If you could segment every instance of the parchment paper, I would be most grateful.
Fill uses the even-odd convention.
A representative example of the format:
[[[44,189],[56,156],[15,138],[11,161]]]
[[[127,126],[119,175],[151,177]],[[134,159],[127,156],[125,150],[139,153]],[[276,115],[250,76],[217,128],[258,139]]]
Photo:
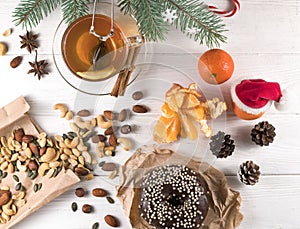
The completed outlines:
[[[5,224],[0,224],[0,228],[10,228],[20,222],[26,217],[51,201],[81,180],[70,170],[63,170],[54,178],[41,177],[39,176],[33,180],[28,177],[27,172],[15,172],[14,174],[18,176],[22,184],[26,189],[26,194],[25,198],[27,202],[25,205],[19,208],[16,215],[12,216],[10,220]],[[40,129],[26,112],[28,112],[30,108],[24,97],[21,96],[7,105],[0,109],[0,136],[10,136],[12,131],[17,128],[23,128],[26,134],[31,134],[36,136],[41,130]],[[8,176],[1,180],[0,187],[8,185],[13,194],[16,192],[14,188],[17,183],[12,177],[13,174],[8,173]],[[37,183],[42,183],[42,187],[40,191],[36,192],[33,191],[33,186]]]
[[[209,206],[209,210],[201,228],[210,229],[230,229],[237,228],[240,224],[244,216],[239,211],[241,201],[240,194],[228,187],[226,177],[219,171],[206,163],[202,162],[196,161],[167,149],[160,149],[153,146],[148,146],[139,149],[134,153],[122,167],[121,174],[121,184],[117,188],[117,196],[122,204],[126,215],[129,217],[132,227],[139,229],[152,229],[155,228],[146,223],[138,213],[138,188],[145,173],[150,169],[159,166],[170,164],[182,164],[200,173],[205,180],[210,190]]]

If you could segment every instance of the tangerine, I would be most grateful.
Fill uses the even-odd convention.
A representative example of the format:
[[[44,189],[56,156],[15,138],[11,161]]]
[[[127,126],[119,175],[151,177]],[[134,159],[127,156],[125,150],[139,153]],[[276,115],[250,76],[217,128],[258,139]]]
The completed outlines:
[[[200,75],[205,82],[212,84],[219,84],[223,83],[228,80],[232,76],[234,69],[234,63],[232,57],[225,51],[221,49],[212,49],[203,53],[199,59],[198,64],[198,68]]]

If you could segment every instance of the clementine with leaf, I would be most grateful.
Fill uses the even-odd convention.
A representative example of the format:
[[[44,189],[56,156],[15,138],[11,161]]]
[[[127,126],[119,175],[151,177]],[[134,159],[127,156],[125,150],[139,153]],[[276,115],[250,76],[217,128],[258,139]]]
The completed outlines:
[[[198,68],[200,75],[204,81],[205,80],[207,83],[214,84],[219,84],[223,83],[229,79],[232,75],[234,71],[234,63],[232,57],[225,51],[221,49],[211,49],[202,54],[198,62]]]

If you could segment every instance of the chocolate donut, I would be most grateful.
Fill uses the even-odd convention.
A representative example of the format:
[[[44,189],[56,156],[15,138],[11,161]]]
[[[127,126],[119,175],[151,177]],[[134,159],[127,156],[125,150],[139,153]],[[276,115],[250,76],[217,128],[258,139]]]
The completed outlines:
[[[141,183],[138,198],[139,203],[138,210],[141,217],[149,224],[158,229],[176,229],[189,228],[193,229],[200,228],[209,208],[208,199],[207,195],[208,191],[206,183],[199,173],[183,165],[166,165],[164,166],[158,167],[145,174]]]

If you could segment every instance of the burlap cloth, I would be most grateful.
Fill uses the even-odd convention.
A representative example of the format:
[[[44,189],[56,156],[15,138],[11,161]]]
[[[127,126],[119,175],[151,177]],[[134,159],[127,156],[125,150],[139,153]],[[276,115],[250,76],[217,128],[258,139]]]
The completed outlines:
[[[153,229],[153,227],[146,223],[140,216],[138,212],[138,198],[139,186],[145,173],[155,167],[169,164],[182,164],[200,173],[205,180],[210,190],[209,207],[208,213],[201,228],[210,229],[230,229],[237,228],[240,224],[244,216],[239,211],[241,200],[239,192],[233,190],[228,187],[226,178],[223,173],[214,168],[206,163],[197,161],[167,149],[160,149],[153,146],[148,146],[139,149],[130,157],[121,169],[121,183],[117,188],[117,196],[123,206],[125,213],[128,217],[133,228],[142,229]]]

